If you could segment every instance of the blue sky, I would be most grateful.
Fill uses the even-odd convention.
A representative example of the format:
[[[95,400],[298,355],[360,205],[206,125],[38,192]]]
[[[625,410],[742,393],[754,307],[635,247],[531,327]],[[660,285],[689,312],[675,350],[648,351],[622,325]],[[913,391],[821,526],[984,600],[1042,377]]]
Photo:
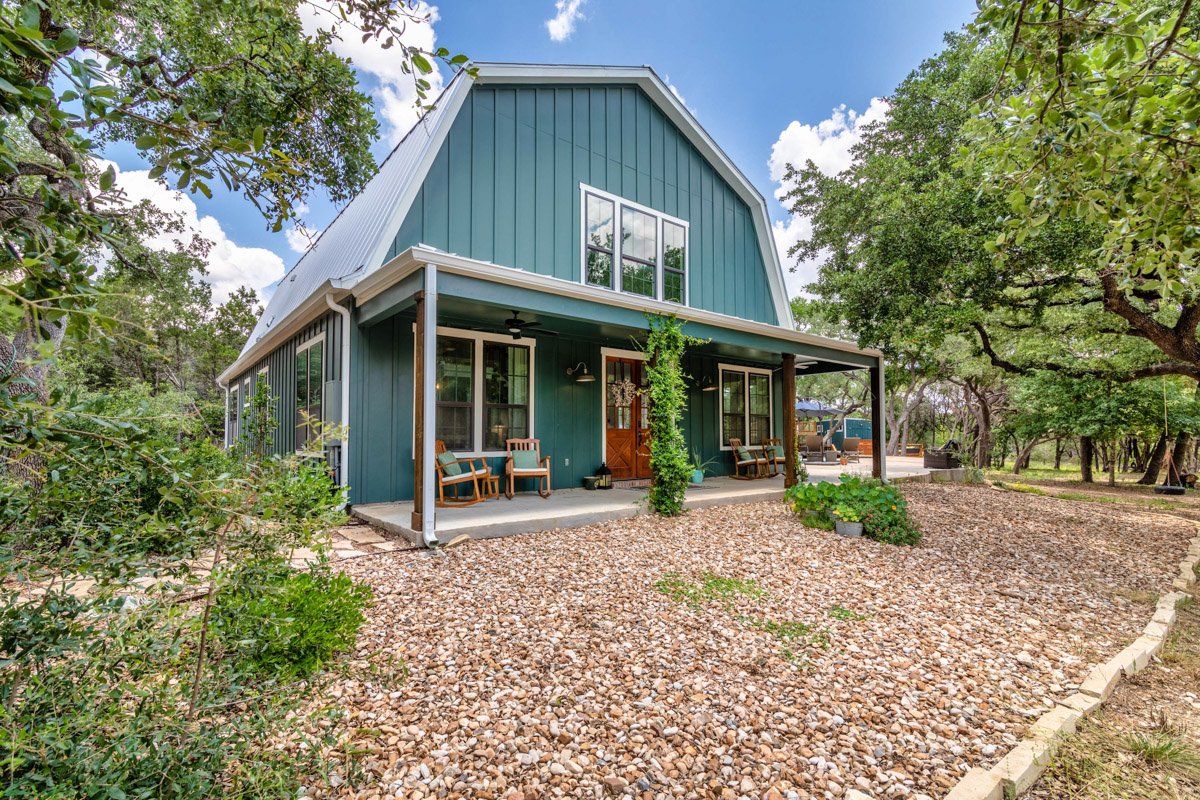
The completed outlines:
[[[431,27],[414,31],[416,36],[479,60],[604,64],[649,64],[677,90],[708,131],[767,197],[782,250],[807,230],[803,220],[791,220],[774,197],[783,163],[810,157],[830,172],[843,166],[858,123],[882,116],[887,106],[871,100],[886,96],[911,69],[940,48],[943,33],[967,23],[976,7],[971,0],[751,0],[740,3],[691,0],[516,0],[505,2],[438,2]],[[217,243],[210,264],[218,296],[242,282],[260,289],[297,261],[304,238],[282,232],[272,234],[248,201],[226,194],[209,201],[199,196],[175,203],[192,224]],[[384,131],[375,151],[381,159],[414,117],[408,90],[385,52],[367,50],[350,34],[343,48],[362,67],[362,84],[376,96]],[[129,194],[159,199],[159,192],[138,170],[146,169],[131,150],[122,147],[108,154],[121,168]],[[337,209],[320,195],[311,199],[305,221],[311,231],[319,231],[331,220]],[[815,265],[807,265],[788,280],[794,290],[811,277]]]

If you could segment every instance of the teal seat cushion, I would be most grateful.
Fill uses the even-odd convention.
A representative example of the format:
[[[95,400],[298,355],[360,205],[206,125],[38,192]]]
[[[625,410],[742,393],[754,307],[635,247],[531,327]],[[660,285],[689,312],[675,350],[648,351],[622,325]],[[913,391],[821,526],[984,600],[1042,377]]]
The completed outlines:
[[[773,458],[781,460],[785,459],[785,451],[783,446],[774,445],[771,447],[771,451]]]
[[[444,452],[436,455],[437,462],[441,466],[444,473],[448,476],[459,476],[462,472],[462,468],[454,454],[449,452]]]
[[[748,447],[742,447],[737,448],[737,458],[739,462],[755,461],[755,459]]]
[[[535,470],[540,468],[537,456],[537,452],[533,450],[514,450],[511,452],[513,468],[517,470]]]

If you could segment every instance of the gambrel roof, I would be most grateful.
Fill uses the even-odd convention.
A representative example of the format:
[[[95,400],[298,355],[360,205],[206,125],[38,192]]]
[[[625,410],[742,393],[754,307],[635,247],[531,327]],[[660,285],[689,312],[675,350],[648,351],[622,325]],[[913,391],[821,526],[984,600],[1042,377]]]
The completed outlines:
[[[390,247],[424,181],[436,155],[470,92],[472,80],[464,71],[455,76],[434,105],[393,150],[363,190],[348,204],[280,282],[236,362],[220,376],[223,383],[277,345],[280,333],[326,309],[318,296],[332,288],[349,290],[383,266]],[[546,85],[626,84],[639,87],[737,193],[752,212],[758,245],[764,260],[774,309],[782,328],[793,329],[790,307],[765,199],[708,134],[682,102],[649,66],[629,67],[494,63],[478,63],[476,81],[483,83]]]

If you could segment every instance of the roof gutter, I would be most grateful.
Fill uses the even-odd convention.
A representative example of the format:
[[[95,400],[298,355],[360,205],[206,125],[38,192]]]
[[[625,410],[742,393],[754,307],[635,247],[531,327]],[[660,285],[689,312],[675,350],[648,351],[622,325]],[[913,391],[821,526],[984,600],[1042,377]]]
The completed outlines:
[[[342,300],[350,293],[340,287],[335,287],[331,281],[327,280],[317,287],[308,299],[290,312],[275,326],[243,352],[237,359],[218,376],[217,384],[223,388],[227,387],[230,381],[252,366],[285,341],[300,332],[326,304],[324,298],[327,293],[333,292],[335,299]]]
[[[364,302],[426,263],[436,264],[442,271],[487,280],[654,314],[674,315],[683,320],[748,332],[783,340],[799,345],[809,345],[877,358],[883,355],[878,349],[861,348],[853,343],[803,332],[792,328],[744,319],[716,312],[649,299],[644,299],[611,290],[595,288],[579,283],[444,252],[425,245],[417,245],[402,252],[356,287],[354,293],[359,303]]]

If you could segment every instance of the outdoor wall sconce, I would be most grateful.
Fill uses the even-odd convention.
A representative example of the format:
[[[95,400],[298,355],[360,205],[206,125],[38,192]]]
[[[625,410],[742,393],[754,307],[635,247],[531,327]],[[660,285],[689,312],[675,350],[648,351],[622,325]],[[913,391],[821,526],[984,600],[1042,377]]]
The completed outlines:
[[[566,372],[568,376],[575,375],[575,383],[590,383],[596,381],[596,376],[589,373],[586,364],[581,361],[576,366],[568,368]]]

